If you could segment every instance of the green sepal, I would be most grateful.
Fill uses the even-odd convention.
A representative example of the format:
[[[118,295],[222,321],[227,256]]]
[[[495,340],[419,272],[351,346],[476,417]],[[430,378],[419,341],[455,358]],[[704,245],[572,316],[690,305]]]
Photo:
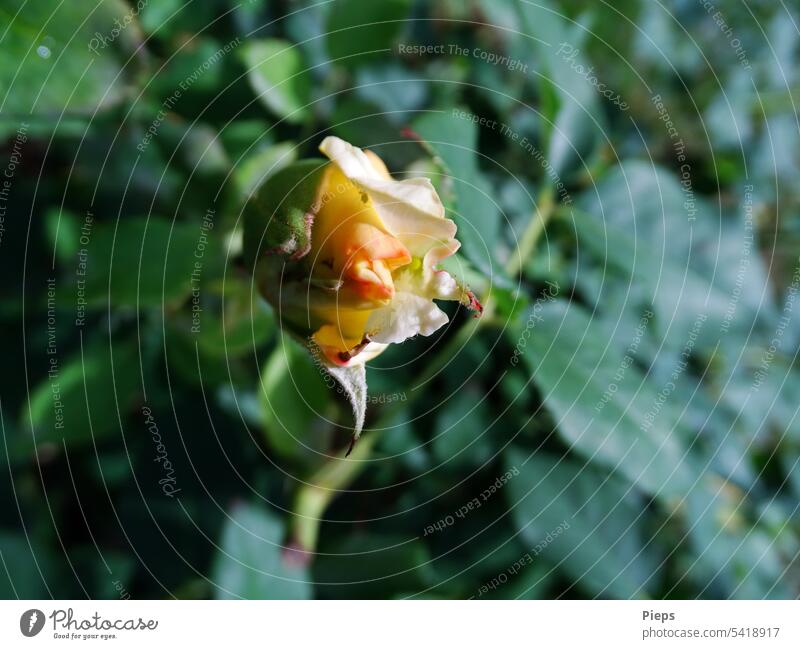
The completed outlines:
[[[307,253],[310,247],[311,231],[314,216],[312,209],[327,161],[319,158],[303,160],[293,163],[268,176],[255,191],[244,207],[244,235],[243,244],[245,260],[250,268],[255,268],[256,262],[264,255],[273,254],[292,259],[299,259]]]

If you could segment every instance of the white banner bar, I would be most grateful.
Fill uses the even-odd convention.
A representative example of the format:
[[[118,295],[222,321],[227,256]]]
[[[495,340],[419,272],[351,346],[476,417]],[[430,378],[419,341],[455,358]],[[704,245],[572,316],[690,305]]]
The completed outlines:
[[[314,601],[310,602],[204,601],[0,601],[0,647],[94,645],[142,648],[199,646],[250,647],[323,647],[327,649],[373,646],[383,649],[444,646],[471,647],[536,646],[543,642],[574,647],[745,647],[800,648],[800,603],[793,601],[465,601]]]

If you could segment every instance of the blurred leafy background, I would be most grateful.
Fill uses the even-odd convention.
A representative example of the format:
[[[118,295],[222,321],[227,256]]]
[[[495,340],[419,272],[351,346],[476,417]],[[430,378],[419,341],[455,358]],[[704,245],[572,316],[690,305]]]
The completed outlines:
[[[800,534],[799,305],[800,30],[797,4],[761,1],[415,0],[66,2],[6,0],[0,10],[0,80],[2,328],[0,527],[0,593],[3,597],[304,598],[798,597]],[[269,172],[314,152],[327,133],[376,150],[394,173],[431,176],[459,227],[461,268],[488,308],[480,321],[452,308],[450,325],[434,336],[397,346],[371,364],[368,428],[350,460],[342,461],[352,415],[300,346],[279,334],[275,314],[255,293],[241,257],[241,209]]]

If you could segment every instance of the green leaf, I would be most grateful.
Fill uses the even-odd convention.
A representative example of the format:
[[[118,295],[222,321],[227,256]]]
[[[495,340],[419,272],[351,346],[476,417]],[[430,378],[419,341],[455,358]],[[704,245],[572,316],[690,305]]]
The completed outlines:
[[[522,31],[530,40],[530,45],[536,56],[536,69],[530,76],[537,81],[539,92],[543,98],[542,107],[544,142],[547,148],[547,159],[552,171],[546,178],[554,182],[573,165],[584,164],[598,137],[604,131],[599,92],[588,79],[601,77],[586,58],[586,42],[592,26],[584,27],[568,18],[551,2],[528,2],[524,0],[515,0]]]
[[[221,296],[220,308],[203,315],[202,323],[197,334],[198,345],[205,353],[221,358],[229,358],[252,353],[273,333],[275,326],[272,311],[257,294],[255,283],[233,277],[229,277],[217,287]]]
[[[407,17],[411,6],[410,0],[384,0],[377,2],[370,0],[338,0],[327,16],[326,40],[329,57],[338,64],[349,67],[361,65],[381,57],[386,57],[404,23],[403,19]]]
[[[707,218],[698,218],[696,222],[687,221],[689,215],[686,192],[679,182],[669,170],[634,159],[612,168],[600,178],[596,187],[582,195],[576,203],[585,212],[602,217],[602,221],[610,225],[616,225],[630,232],[638,242],[646,243],[661,256],[668,255],[684,261],[692,241],[692,235],[702,234],[705,241],[708,230]],[[712,225],[717,222],[718,215],[713,215]],[[708,217],[704,210],[700,217]],[[620,255],[621,263],[625,259]],[[663,244],[668,244],[666,251]]]
[[[4,531],[0,531],[0,597],[7,600],[14,599],[43,599],[53,595],[48,589],[48,579],[52,580],[56,575],[51,574],[52,561],[46,549],[32,542],[21,534]]]
[[[192,295],[191,304],[179,314],[172,315],[166,322],[166,347],[170,369],[179,373],[184,380],[196,385],[228,385],[241,379],[247,386],[252,384],[250,365],[264,344],[274,334],[275,326],[272,309],[257,295],[254,283],[233,275],[205,287],[202,301],[196,301]]]
[[[173,223],[157,217],[122,220],[116,226],[106,223],[96,225],[86,249],[85,264],[79,263],[79,275],[85,275],[85,298],[89,307],[135,307],[160,306],[185,299],[201,279],[213,276],[219,263],[220,241],[214,230],[213,218],[195,223]]]
[[[339,137],[356,146],[363,148],[373,148],[381,143],[388,142],[395,142],[398,138],[399,129],[396,125],[389,122],[386,112],[370,101],[366,101],[349,93],[336,103],[331,119],[333,132]]]
[[[589,276],[588,269],[584,266],[585,274],[577,279],[586,293],[596,300],[600,309],[609,313],[618,313],[623,310],[651,304],[658,317],[654,323],[654,329],[661,331],[670,346],[681,346],[699,314],[711,315],[713,320],[700,331],[699,348],[716,342],[712,335],[718,332],[728,301],[725,295],[708,283],[707,279],[692,268],[680,263],[674,256],[659,259],[659,253],[651,249],[647,239],[634,239],[628,230],[602,221],[591,215],[575,211],[572,223],[578,236],[580,248],[593,266],[601,269],[603,285],[590,285],[586,283],[598,278]],[[619,301],[628,302],[624,307]]]
[[[179,152],[182,156],[188,169],[194,174],[204,175],[225,173],[230,167],[230,162],[220,140],[219,133],[209,125],[196,122],[187,128],[181,136]]]
[[[0,50],[0,94],[3,98],[1,108],[5,118],[12,116],[19,119],[40,115],[58,117],[61,113],[91,115],[118,102],[125,92],[125,80],[114,54],[136,34],[137,27],[127,5],[119,0],[103,0],[89,4],[68,2],[55,5],[48,0],[7,0],[0,9],[0,31],[3,35],[3,46]],[[114,20],[126,25],[125,29],[119,30]],[[98,34],[107,40],[105,47]]]
[[[225,149],[238,166],[242,164],[251,156],[275,144],[274,137],[275,133],[270,128],[271,124],[268,120],[248,118],[231,121],[219,132]]]
[[[44,219],[45,230],[49,245],[54,251],[59,264],[66,266],[73,263],[80,248],[80,232],[81,222],[77,215],[72,212],[51,207],[46,213]]]
[[[651,583],[657,575],[658,557],[653,546],[645,547],[644,518],[642,514],[645,503],[625,482],[612,475],[606,475],[591,466],[585,466],[541,452],[529,456],[513,448],[507,455],[507,466],[518,470],[520,475],[509,481],[505,488],[513,517],[535,565],[538,557],[556,564],[577,585],[596,595],[619,598],[648,597]]]
[[[688,194],[675,176],[665,170],[638,162],[629,162],[613,169],[590,191],[580,197],[570,219],[579,239],[583,272],[576,276],[579,284],[590,278],[587,266],[593,266],[603,275],[604,289],[587,287],[587,296],[598,302],[598,307],[615,313],[625,306],[619,302],[652,303],[658,317],[655,323],[671,347],[682,347],[698,315],[705,314],[709,320],[700,333],[698,347],[713,348],[720,338],[722,324],[744,334],[750,331],[758,318],[764,320],[773,310],[768,299],[766,272],[757,254],[749,254],[742,274],[744,223],[742,218],[722,217],[699,196]],[[718,263],[721,258],[732,260],[726,264]],[[727,315],[732,307],[734,318]],[[740,294],[733,300],[734,291]]]
[[[318,584],[319,596],[323,598],[350,599],[372,599],[385,598],[399,592],[415,593],[426,586],[430,570],[427,565],[430,559],[424,544],[418,539],[380,534],[349,533],[324,547],[313,564],[313,577]]]
[[[443,198],[447,200],[447,191],[453,194],[455,206],[449,215],[458,225],[457,237],[462,243],[462,248],[466,257],[484,271],[490,271],[500,225],[498,209],[494,201],[489,183],[478,168],[477,158],[478,154],[478,127],[470,114],[458,109],[448,111],[427,113],[413,123],[413,127],[444,168],[447,184]]]
[[[352,435],[353,443],[359,439],[364,423],[366,413],[367,395],[366,368],[362,363],[349,367],[325,366],[324,370],[338,381],[340,387],[345,393],[353,411],[354,423]]]
[[[563,103],[559,109],[547,148],[547,160],[551,168],[545,176],[562,196],[564,191],[557,183],[565,181],[564,177],[572,167],[579,167],[586,171],[590,165],[588,159],[593,149],[597,136],[605,131],[602,120],[598,120],[591,106],[586,106],[571,100]]]
[[[259,506],[240,504],[234,508],[225,524],[220,544],[221,548],[214,560],[211,578],[215,585],[215,598],[220,599],[310,599],[312,589],[306,569],[293,562],[293,558],[283,547],[284,527],[282,521],[274,514]]]
[[[295,161],[297,154],[297,146],[291,142],[282,142],[260,150],[255,150],[237,163],[233,173],[233,181],[240,195],[245,199],[249,199],[257,190],[267,177]]]
[[[262,410],[264,433],[270,446],[283,457],[296,459],[314,455],[314,451],[323,452],[327,449],[331,431],[331,418],[335,412],[330,396],[330,387],[326,382],[324,369],[315,362],[308,351],[288,335],[281,336],[278,343],[262,369],[260,399]]]
[[[540,304],[536,316],[542,320],[527,319],[534,324],[526,337],[521,334],[514,341],[526,340],[526,344],[520,347],[523,358],[557,425],[559,433],[574,450],[611,470],[615,469],[646,491],[666,499],[687,493],[700,468],[689,449],[691,441],[680,423],[681,409],[667,399],[659,399],[663,384],[651,385],[634,363],[625,360],[625,352],[606,343],[610,335],[578,305],[557,301]],[[630,331],[631,339],[638,333]]]
[[[157,74],[153,75],[149,88],[155,97],[162,97],[162,104],[155,109],[174,111],[179,114],[183,113],[182,108],[208,93],[222,90],[220,85],[225,76],[227,56],[237,48],[240,41],[228,41],[223,43],[219,39],[197,35],[186,46],[178,48],[170,56],[170,64],[159,69]],[[156,120],[160,117],[156,111],[147,121]],[[202,24],[197,31],[202,31]]]
[[[783,517],[777,526],[780,535],[793,537],[789,552],[781,556],[780,541],[767,528],[760,514],[755,525],[751,519],[753,515],[744,493],[733,484],[725,483],[715,476],[708,474],[703,476],[687,498],[682,513],[694,556],[691,560],[685,556],[677,587],[684,579],[696,582],[702,597],[757,599],[770,598],[787,599],[795,596],[794,590],[785,578],[788,569],[787,559],[797,553],[798,545],[796,533]]]
[[[362,67],[356,71],[356,87],[354,91],[360,99],[380,108],[374,112],[384,113],[385,118],[394,124],[405,124],[414,112],[423,107],[427,98],[429,82],[414,70],[395,64],[386,65]],[[373,140],[366,146],[373,146],[379,143]]]
[[[310,113],[310,102],[311,80],[299,48],[288,41],[277,39],[264,39],[262,40],[250,40],[241,46],[240,53],[243,63],[247,68],[250,85],[266,107],[280,117],[291,123],[303,123]]]
[[[489,437],[490,411],[487,401],[479,391],[465,388],[455,394],[443,404],[441,412],[437,418],[432,447],[434,456],[438,462],[453,470],[466,470],[471,467],[481,466],[490,460],[494,452]]]
[[[61,446],[62,441],[68,445],[84,443],[107,436],[118,430],[141,385],[139,357],[135,346],[128,344],[116,344],[111,348],[100,345],[87,347],[82,355],[72,358],[61,365],[57,356],[50,356],[55,371],[32,391],[28,404],[22,408],[23,430],[32,434],[37,445],[48,442]],[[20,451],[27,451],[27,438]]]
[[[150,35],[157,34],[161,39],[171,35],[179,24],[190,17],[181,13],[188,9],[185,13],[195,14],[198,8],[186,5],[180,0],[162,0],[158,2],[147,2],[143,7],[140,13],[140,22],[143,30]]]

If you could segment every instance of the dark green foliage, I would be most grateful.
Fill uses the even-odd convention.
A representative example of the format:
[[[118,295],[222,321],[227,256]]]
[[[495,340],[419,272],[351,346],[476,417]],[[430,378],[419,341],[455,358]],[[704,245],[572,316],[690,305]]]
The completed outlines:
[[[132,1],[5,0],[0,11],[0,315],[3,366],[0,393],[0,597],[191,598],[797,598],[800,594],[800,128],[800,18],[796,2],[715,2],[726,29],[697,1],[511,0],[149,1],[138,14]],[[252,268],[303,253],[308,245],[308,216],[324,164],[317,147],[330,134],[377,152],[396,177],[429,176],[457,226],[462,248],[445,266],[474,289],[487,308],[480,322],[452,303],[442,305],[451,321],[435,334],[392,347],[368,365],[370,396],[364,433],[348,462],[339,461],[352,432],[349,405],[299,342],[281,333],[284,318],[260,297]],[[313,556],[298,549],[307,538],[318,539]]]

